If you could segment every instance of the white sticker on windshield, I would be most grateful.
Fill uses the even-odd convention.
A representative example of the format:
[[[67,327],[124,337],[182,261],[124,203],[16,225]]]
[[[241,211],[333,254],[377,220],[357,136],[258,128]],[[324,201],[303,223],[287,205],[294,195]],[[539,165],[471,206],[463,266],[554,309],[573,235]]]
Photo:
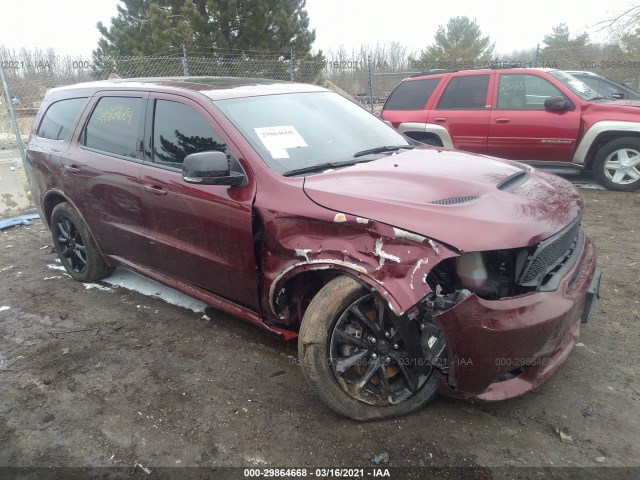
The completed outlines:
[[[286,159],[290,158],[290,157],[286,149],[270,149],[269,151],[271,155],[274,159]]]
[[[264,127],[254,128],[255,133],[274,158],[290,158],[286,149],[305,147],[309,146],[293,126],[275,126],[273,127]]]

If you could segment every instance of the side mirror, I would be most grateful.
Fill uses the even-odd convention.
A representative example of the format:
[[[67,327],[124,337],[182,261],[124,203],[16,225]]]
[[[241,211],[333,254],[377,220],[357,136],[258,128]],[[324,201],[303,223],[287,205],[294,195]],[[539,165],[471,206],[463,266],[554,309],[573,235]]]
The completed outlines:
[[[613,99],[624,99],[625,97],[624,93],[620,92],[613,92],[611,96],[612,96]]]
[[[544,105],[545,109],[551,111],[560,111],[569,110],[571,106],[569,102],[565,98],[561,96],[555,97],[550,97],[545,100]]]
[[[225,153],[217,151],[207,151],[191,154],[186,156],[183,163],[182,173],[182,177],[185,182],[195,184],[236,186],[242,185],[245,181],[245,175],[241,173],[231,171],[230,162]]]

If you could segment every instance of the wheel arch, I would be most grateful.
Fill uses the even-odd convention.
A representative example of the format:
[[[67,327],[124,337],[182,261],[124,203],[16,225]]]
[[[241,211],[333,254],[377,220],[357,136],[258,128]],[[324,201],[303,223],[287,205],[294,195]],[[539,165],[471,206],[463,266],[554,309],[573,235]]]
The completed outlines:
[[[400,303],[389,289],[381,282],[370,276],[365,268],[347,264],[348,262],[326,260],[321,263],[311,262],[302,262],[286,269],[277,277],[271,285],[269,293],[269,302],[272,312],[281,319],[286,310],[293,305],[294,309],[288,312],[290,316],[288,320],[298,327],[309,303],[305,304],[306,299],[311,300],[320,290],[324,285],[334,278],[342,275],[351,277],[369,289],[377,292],[388,304],[392,311],[397,312],[402,310]]]
[[[112,266],[113,262],[106,256],[104,254],[101,247],[89,225],[86,221],[82,213],[70,199],[61,192],[57,190],[52,190],[45,194],[42,201],[44,218],[49,228],[52,229],[51,220],[53,211],[58,204],[66,202],[74,209],[84,224],[86,229],[102,258],[107,264]]]
[[[405,122],[398,125],[398,131],[412,138],[415,138],[411,135],[419,135],[438,140],[443,147],[452,149],[454,146],[450,135],[446,128],[440,125],[427,123],[411,122]]]
[[[51,221],[52,213],[54,209],[57,205],[61,203],[66,202],[70,204],[75,208],[73,204],[62,192],[56,191],[50,191],[44,195],[42,204],[43,206],[43,212],[44,218],[48,226],[51,227]]]
[[[586,168],[591,168],[598,151],[607,143],[618,138],[629,137],[635,137],[640,138],[640,123],[632,122],[608,121],[603,121],[595,124],[585,133],[577,148],[573,158],[572,163],[582,166]]]

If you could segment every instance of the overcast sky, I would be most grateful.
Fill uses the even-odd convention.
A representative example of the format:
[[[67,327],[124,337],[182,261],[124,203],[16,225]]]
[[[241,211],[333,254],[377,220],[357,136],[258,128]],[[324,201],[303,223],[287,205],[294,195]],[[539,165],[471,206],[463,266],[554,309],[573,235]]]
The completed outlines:
[[[634,2],[627,0],[609,0],[605,2],[546,0],[525,1],[499,0],[484,2],[472,0],[449,0],[441,2],[422,0],[396,0],[377,2],[369,0],[306,0],[312,29],[316,29],[315,49],[334,50],[342,43],[349,51],[363,44],[373,45],[397,41],[418,52],[431,43],[439,25],[445,25],[451,17],[464,15],[477,21],[485,35],[489,35],[499,53],[508,53],[514,50],[535,47],[552,28],[562,22],[568,25],[573,35],[587,31],[594,41],[604,40],[605,32],[597,32],[597,23],[622,11]],[[117,0],[4,0],[0,25],[0,42],[11,48],[29,47],[55,48],[58,53],[89,57],[99,37],[95,24],[99,21],[109,24],[110,18],[116,14]]]

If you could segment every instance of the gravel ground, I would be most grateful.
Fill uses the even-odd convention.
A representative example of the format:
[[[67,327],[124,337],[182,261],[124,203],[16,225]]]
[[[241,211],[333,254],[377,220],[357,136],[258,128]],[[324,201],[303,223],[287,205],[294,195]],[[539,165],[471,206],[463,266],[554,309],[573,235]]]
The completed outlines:
[[[313,395],[295,361],[296,348],[218,311],[198,312],[164,302],[163,291],[146,295],[106,283],[86,287],[65,275],[51,250],[50,234],[41,221],[0,232],[0,467],[126,467],[125,472],[150,478],[142,467],[160,473],[162,467],[336,467],[371,468],[373,456],[387,453],[391,478],[408,478],[422,467],[464,467],[443,473],[444,478],[501,478],[526,477],[526,467],[592,467],[588,470],[550,470],[583,475],[611,475],[611,479],[640,477],[640,296],[640,222],[640,195],[585,189],[586,209],[583,225],[597,248],[603,275],[600,302],[568,362],[539,390],[514,400],[488,404],[439,398],[419,412],[399,419],[362,424],[334,415]],[[628,471],[609,467],[636,467]]]

